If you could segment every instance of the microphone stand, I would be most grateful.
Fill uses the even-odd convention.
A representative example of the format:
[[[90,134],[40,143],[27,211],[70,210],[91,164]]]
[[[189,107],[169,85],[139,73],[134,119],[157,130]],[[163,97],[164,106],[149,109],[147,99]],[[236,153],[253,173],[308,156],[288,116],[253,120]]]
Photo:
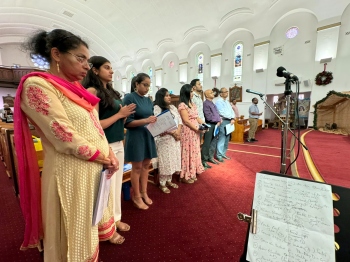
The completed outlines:
[[[281,153],[281,162],[280,173],[285,175],[286,171],[286,159],[287,143],[289,124],[290,102],[291,94],[292,93],[291,88],[291,80],[290,78],[286,78],[285,85],[285,90],[284,94],[286,98],[286,118],[285,122],[281,122],[283,123],[281,131],[282,140]]]
[[[286,155],[288,132],[288,130],[307,151],[308,149],[300,140],[288,126],[289,122],[289,115],[290,101],[290,97],[292,92],[290,87],[290,83],[291,79],[286,79],[285,86],[286,84],[286,89],[284,94],[286,95],[286,111],[287,109],[286,116],[286,121],[282,120],[281,118],[269,104],[264,100],[263,95],[260,95],[260,97],[263,102],[273,113],[280,121],[282,124],[282,134],[281,132],[282,137],[281,158],[281,162],[280,173],[285,174],[286,172]]]

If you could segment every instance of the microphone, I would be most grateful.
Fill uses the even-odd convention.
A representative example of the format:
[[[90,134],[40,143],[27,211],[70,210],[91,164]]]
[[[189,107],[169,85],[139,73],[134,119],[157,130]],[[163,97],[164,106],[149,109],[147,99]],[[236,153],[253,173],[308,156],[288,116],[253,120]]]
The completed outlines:
[[[265,95],[259,92],[255,91],[254,91],[250,89],[246,89],[246,92],[258,95],[261,97]]]
[[[298,79],[298,77],[292,73],[287,71],[286,70],[284,67],[279,67],[277,70],[276,76],[277,75],[279,77],[284,77],[288,79],[292,79],[297,81]]]

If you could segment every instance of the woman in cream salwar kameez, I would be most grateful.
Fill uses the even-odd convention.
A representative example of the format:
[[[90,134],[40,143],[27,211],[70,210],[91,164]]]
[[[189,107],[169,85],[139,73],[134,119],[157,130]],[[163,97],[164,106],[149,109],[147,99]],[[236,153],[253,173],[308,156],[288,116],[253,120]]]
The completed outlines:
[[[21,249],[26,249],[30,247],[40,247],[40,239],[44,238],[44,261],[98,261],[99,241],[109,240],[113,242],[115,231],[112,203],[113,198],[109,196],[109,202],[102,219],[98,225],[92,226],[93,210],[98,191],[101,172],[103,167],[108,168],[111,176],[118,167],[118,162],[109,147],[106,138],[98,120],[98,116],[94,106],[100,100],[90,94],[76,81],[81,80],[89,69],[87,61],[89,55],[87,44],[78,37],[64,30],[56,29],[49,33],[39,32],[28,41],[28,49],[34,54],[39,54],[50,62],[51,68],[48,73],[35,72],[23,77],[18,89],[15,102],[15,142],[18,159],[21,201],[21,206],[26,223],[25,236]],[[26,118],[35,126],[41,138],[44,150],[44,166],[40,181],[35,154]]]

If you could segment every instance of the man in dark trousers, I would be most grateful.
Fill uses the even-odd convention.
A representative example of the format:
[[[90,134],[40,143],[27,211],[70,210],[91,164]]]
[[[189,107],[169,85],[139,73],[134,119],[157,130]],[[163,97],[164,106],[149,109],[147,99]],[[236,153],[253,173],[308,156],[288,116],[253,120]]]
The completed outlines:
[[[218,164],[218,162],[214,160],[214,155],[216,147],[217,141],[217,135],[215,138],[214,133],[215,127],[219,127],[222,121],[218,111],[214,103],[213,104],[214,92],[210,89],[204,92],[206,99],[203,104],[203,110],[206,123],[207,123],[211,126],[208,131],[204,135],[204,141],[201,152],[202,163],[204,167],[211,167],[206,163],[209,162],[214,164]]]

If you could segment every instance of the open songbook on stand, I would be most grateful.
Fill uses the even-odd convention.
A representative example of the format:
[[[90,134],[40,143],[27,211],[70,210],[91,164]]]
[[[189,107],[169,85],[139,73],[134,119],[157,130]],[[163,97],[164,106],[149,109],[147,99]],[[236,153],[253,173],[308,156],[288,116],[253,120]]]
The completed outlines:
[[[157,120],[155,123],[151,123],[146,126],[146,127],[152,135],[154,137],[166,132],[170,132],[176,130],[177,128],[177,124],[174,119],[169,110],[166,110],[157,116]]]

